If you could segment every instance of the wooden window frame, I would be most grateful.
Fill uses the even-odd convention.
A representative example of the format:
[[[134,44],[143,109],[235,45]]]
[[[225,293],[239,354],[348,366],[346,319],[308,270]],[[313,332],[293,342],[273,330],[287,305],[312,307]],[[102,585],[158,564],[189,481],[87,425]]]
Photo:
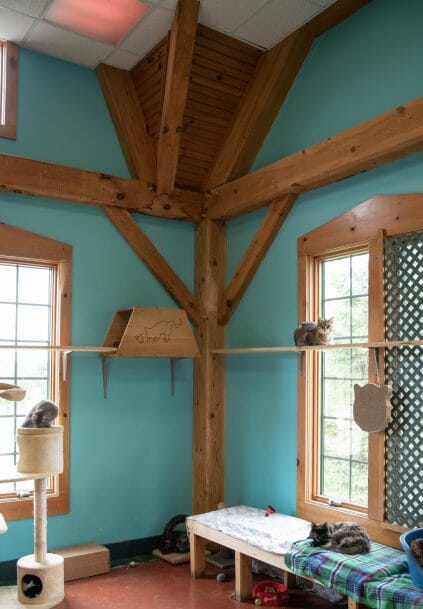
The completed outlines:
[[[369,253],[369,341],[384,341],[384,298],[383,289],[384,237],[405,233],[423,228],[423,194],[377,196],[368,200],[298,239],[298,321],[316,318],[316,304],[319,292],[317,266],[322,258],[367,249]],[[297,515],[314,522],[352,520],[363,524],[373,540],[393,546],[399,546],[399,535],[405,529],[384,522],[384,431],[369,434],[369,493],[367,514],[346,504],[340,507],[330,506],[312,497],[315,486],[315,460],[313,450],[317,442],[315,421],[319,388],[315,375],[319,352],[306,352],[303,370],[298,372],[298,461],[297,484]],[[376,380],[373,358],[369,357],[369,382]],[[379,352],[379,367],[383,369],[384,354],[382,348]]]
[[[0,137],[12,139],[16,139],[17,121],[17,102],[18,80],[18,59],[19,49],[17,45],[13,43],[5,41],[0,41],[0,69],[1,73],[0,84]]]
[[[55,271],[55,280],[53,286],[52,300],[55,304],[52,320],[52,341],[57,345],[70,345],[71,316],[72,246],[61,242],[2,223],[0,223],[0,259],[19,264],[32,264],[53,267]],[[60,364],[60,352],[52,352],[52,376],[51,385],[53,398],[59,405],[59,412],[58,423],[64,427],[64,472],[59,475],[54,487],[54,492],[48,495],[48,515],[61,514],[69,512],[69,423],[70,401],[70,369],[67,365],[66,381],[63,377],[63,370]],[[32,517],[33,503],[31,498],[6,498],[0,500],[0,511],[8,521]]]

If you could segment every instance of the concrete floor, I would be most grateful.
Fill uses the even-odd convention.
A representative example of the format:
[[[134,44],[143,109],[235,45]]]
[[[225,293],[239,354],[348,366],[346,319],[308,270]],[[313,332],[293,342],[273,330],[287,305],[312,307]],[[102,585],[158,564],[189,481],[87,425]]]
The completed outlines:
[[[233,599],[234,585],[233,578],[220,584],[215,578],[217,571],[209,565],[206,577],[195,581],[191,580],[188,564],[173,566],[163,561],[155,560],[131,568],[123,567],[114,569],[108,574],[65,583],[65,600],[55,607],[59,609],[238,609],[256,606],[252,603],[238,603]],[[327,609],[335,607],[324,600],[300,591],[293,591],[287,606],[298,609]],[[0,609],[22,609],[23,605],[16,601],[16,587],[2,587],[0,591]]]

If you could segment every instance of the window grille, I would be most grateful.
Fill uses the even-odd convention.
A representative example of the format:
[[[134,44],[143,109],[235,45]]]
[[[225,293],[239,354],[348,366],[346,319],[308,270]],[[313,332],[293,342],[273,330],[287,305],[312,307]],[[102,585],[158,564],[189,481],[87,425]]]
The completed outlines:
[[[422,509],[423,491],[423,348],[419,346],[403,346],[385,349],[385,381],[393,386],[392,405],[392,419],[385,432],[385,518],[388,523],[408,527],[423,526],[423,513]],[[407,234],[385,239],[385,277],[384,281],[385,299],[385,340],[417,340],[422,338],[423,332],[423,231]]]

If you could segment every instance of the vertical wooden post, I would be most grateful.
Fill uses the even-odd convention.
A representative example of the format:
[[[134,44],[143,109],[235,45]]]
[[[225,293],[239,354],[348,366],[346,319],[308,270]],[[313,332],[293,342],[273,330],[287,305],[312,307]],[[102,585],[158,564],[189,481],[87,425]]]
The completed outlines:
[[[235,555],[235,574],[236,596],[236,601],[245,601],[251,598],[252,594],[252,561],[250,557],[242,554],[236,550]]]
[[[204,574],[205,568],[205,540],[194,533],[190,533],[190,556],[191,576],[194,580]]]
[[[196,337],[200,351],[200,357],[196,359],[194,366],[193,449],[193,513],[199,513],[216,509],[219,502],[224,501],[224,415],[225,403],[224,356],[209,353],[212,348],[225,348],[225,327],[220,325],[217,320],[218,303],[224,291],[226,266],[226,229],[223,222],[203,219],[196,229],[195,278],[195,285],[200,315],[200,322],[196,329]]]

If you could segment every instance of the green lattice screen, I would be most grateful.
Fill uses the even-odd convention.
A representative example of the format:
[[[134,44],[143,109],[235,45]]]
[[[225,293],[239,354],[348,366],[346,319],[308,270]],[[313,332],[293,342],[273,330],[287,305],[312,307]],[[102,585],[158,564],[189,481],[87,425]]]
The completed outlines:
[[[385,517],[387,522],[409,527],[423,526],[423,348],[419,346],[401,346],[385,350],[385,381],[393,386],[392,407],[392,419],[385,433]],[[423,231],[385,239],[385,332],[386,340],[417,340],[423,338]]]

